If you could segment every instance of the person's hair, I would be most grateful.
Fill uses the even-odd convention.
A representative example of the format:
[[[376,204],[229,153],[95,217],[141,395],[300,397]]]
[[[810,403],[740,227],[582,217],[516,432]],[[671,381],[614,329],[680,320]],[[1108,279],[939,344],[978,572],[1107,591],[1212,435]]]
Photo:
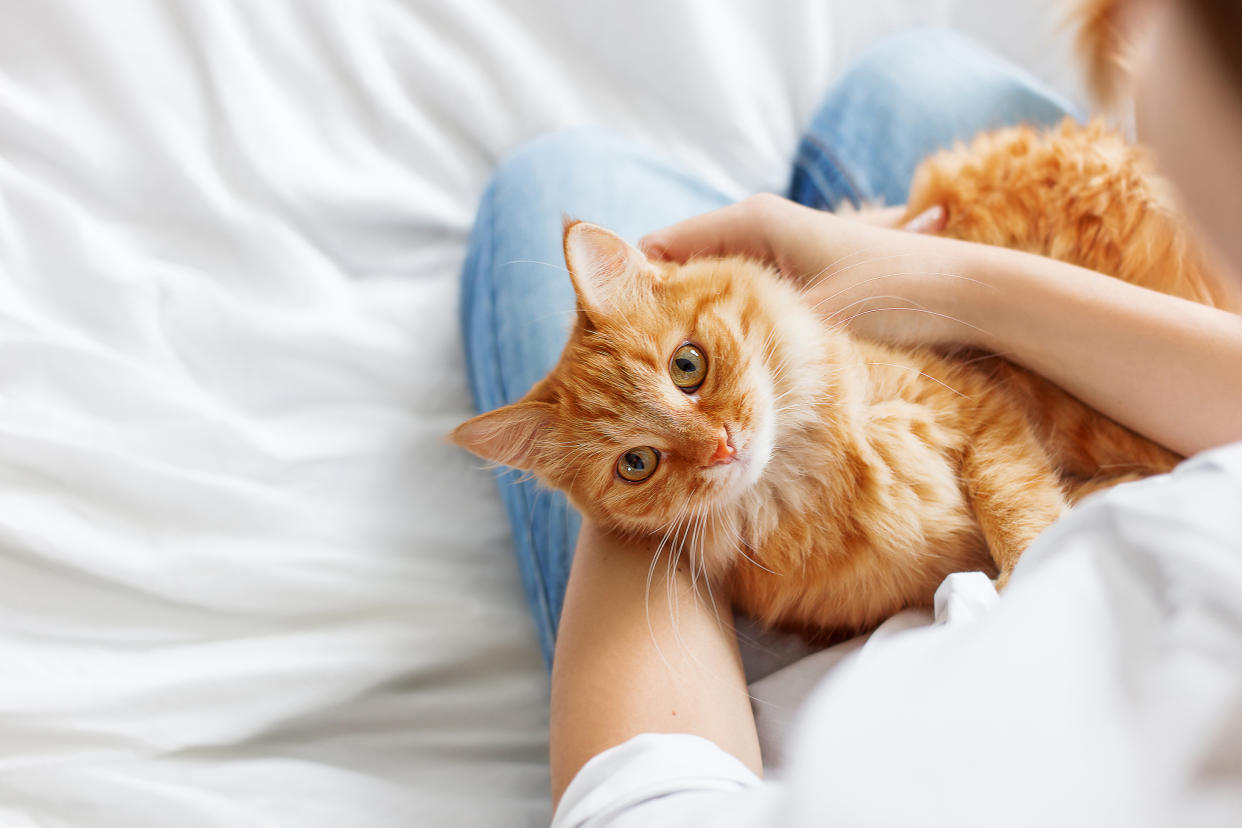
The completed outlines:
[[[1239,47],[1242,42],[1242,4],[1236,0],[1183,0],[1185,5],[1210,47],[1219,66],[1226,71],[1238,95],[1242,97],[1242,51]]]

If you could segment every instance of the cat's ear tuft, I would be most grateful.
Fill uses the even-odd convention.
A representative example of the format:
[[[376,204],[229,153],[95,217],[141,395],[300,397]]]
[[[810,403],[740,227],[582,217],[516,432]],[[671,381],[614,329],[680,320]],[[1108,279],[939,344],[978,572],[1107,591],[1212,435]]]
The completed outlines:
[[[454,443],[490,461],[527,471],[535,471],[541,463],[547,434],[552,424],[553,405],[537,401],[522,401],[475,417],[461,424],[449,434],[449,439]]]
[[[611,313],[624,306],[627,300],[649,283],[652,273],[650,265],[645,255],[612,231],[589,223],[566,220],[564,234],[564,252],[566,261],[579,301],[588,312]]]

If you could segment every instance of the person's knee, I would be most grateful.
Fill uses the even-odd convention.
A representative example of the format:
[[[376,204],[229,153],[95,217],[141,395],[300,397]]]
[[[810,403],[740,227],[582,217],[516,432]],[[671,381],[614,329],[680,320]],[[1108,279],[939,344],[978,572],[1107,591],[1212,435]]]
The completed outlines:
[[[625,237],[634,239],[658,227],[719,205],[728,199],[690,176],[648,146],[630,138],[595,126],[549,132],[518,147],[499,164],[480,207],[479,221],[486,221],[491,235],[511,239],[520,237],[530,253],[559,258],[563,216],[602,224]]]
[[[879,82],[891,83],[895,79],[908,77],[913,80],[930,71],[936,71],[944,67],[951,67],[958,71],[965,67],[970,67],[982,60],[995,60],[995,56],[975,41],[953,30],[934,28],[916,28],[902,31],[883,37],[863,51],[851,65],[849,73],[874,76]]]
[[[968,38],[946,29],[915,29],[892,35],[874,44],[846,69],[816,114],[800,148],[790,189],[791,195],[804,204],[830,207],[845,197],[856,203],[873,200],[896,205],[905,199],[909,181],[918,163],[931,152],[971,137],[982,130],[1016,123],[1052,124],[1069,112],[1068,104],[1030,74]]]
[[[576,127],[548,132],[520,144],[501,159],[481,197],[468,248],[465,268],[467,293],[471,292],[490,276],[490,251],[499,242],[525,239],[528,244],[552,245],[556,237],[558,219],[569,207],[575,181],[591,180],[590,171],[604,161],[602,155],[620,143],[620,139],[605,129],[593,127]]]
[[[561,129],[545,133],[520,144],[503,158],[494,172],[484,198],[495,198],[500,193],[525,193],[531,198],[547,197],[553,191],[577,181],[588,180],[604,165],[626,150],[628,144],[618,135],[601,127],[583,126]]]
[[[564,215],[595,214],[592,204],[605,198],[600,182],[606,170],[610,175],[623,165],[624,157],[637,155],[632,145],[612,132],[596,127],[579,127],[548,132],[517,146],[499,162],[480,200],[463,267],[463,323],[468,331],[473,322],[473,308],[487,306],[498,273],[497,260],[529,260],[558,268],[561,261],[561,222]],[[512,282],[512,271],[508,271],[506,282]],[[539,271],[553,273],[540,265]]]
[[[1036,78],[974,40],[950,30],[927,28],[904,31],[884,38],[864,52],[847,71],[842,83],[860,92],[868,107],[882,107],[906,119],[917,113],[938,114],[952,111],[960,121],[993,121],[1018,120],[1047,121],[1059,119],[1068,110],[1068,104]]]

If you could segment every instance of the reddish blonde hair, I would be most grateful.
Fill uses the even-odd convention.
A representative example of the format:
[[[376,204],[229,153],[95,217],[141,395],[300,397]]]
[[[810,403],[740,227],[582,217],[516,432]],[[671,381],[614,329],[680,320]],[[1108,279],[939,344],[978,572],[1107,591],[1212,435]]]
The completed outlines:
[[[1242,100],[1242,53],[1238,47],[1242,40],[1242,5],[1236,0],[1185,0],[1184,6],[1189,12],[1201,34],[1208,43],[1220,68],[1228,74],[1236,95]]]

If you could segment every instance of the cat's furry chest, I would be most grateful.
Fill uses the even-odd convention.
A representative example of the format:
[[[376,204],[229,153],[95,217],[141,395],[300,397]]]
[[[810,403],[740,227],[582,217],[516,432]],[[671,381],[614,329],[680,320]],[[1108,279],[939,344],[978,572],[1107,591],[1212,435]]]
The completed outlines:
[[[954,411],[963,407],[963,398],[928,375],[934,369],[925,355],[916,360],[887,349],[871,350],[865,346],[859,364],[880,363],[867,369],[851,400],[838,393],[820,402],[818,416],[783,434],[762,483],[739,516],[752,552],[735,558],[733,574],[742,584],[743,607],[770,624],[849,631],[869,627],[903,607],[928,603],[936,585],[951,571],[990,567],[986,549],[959,479],[963,435],[954,426]]]

